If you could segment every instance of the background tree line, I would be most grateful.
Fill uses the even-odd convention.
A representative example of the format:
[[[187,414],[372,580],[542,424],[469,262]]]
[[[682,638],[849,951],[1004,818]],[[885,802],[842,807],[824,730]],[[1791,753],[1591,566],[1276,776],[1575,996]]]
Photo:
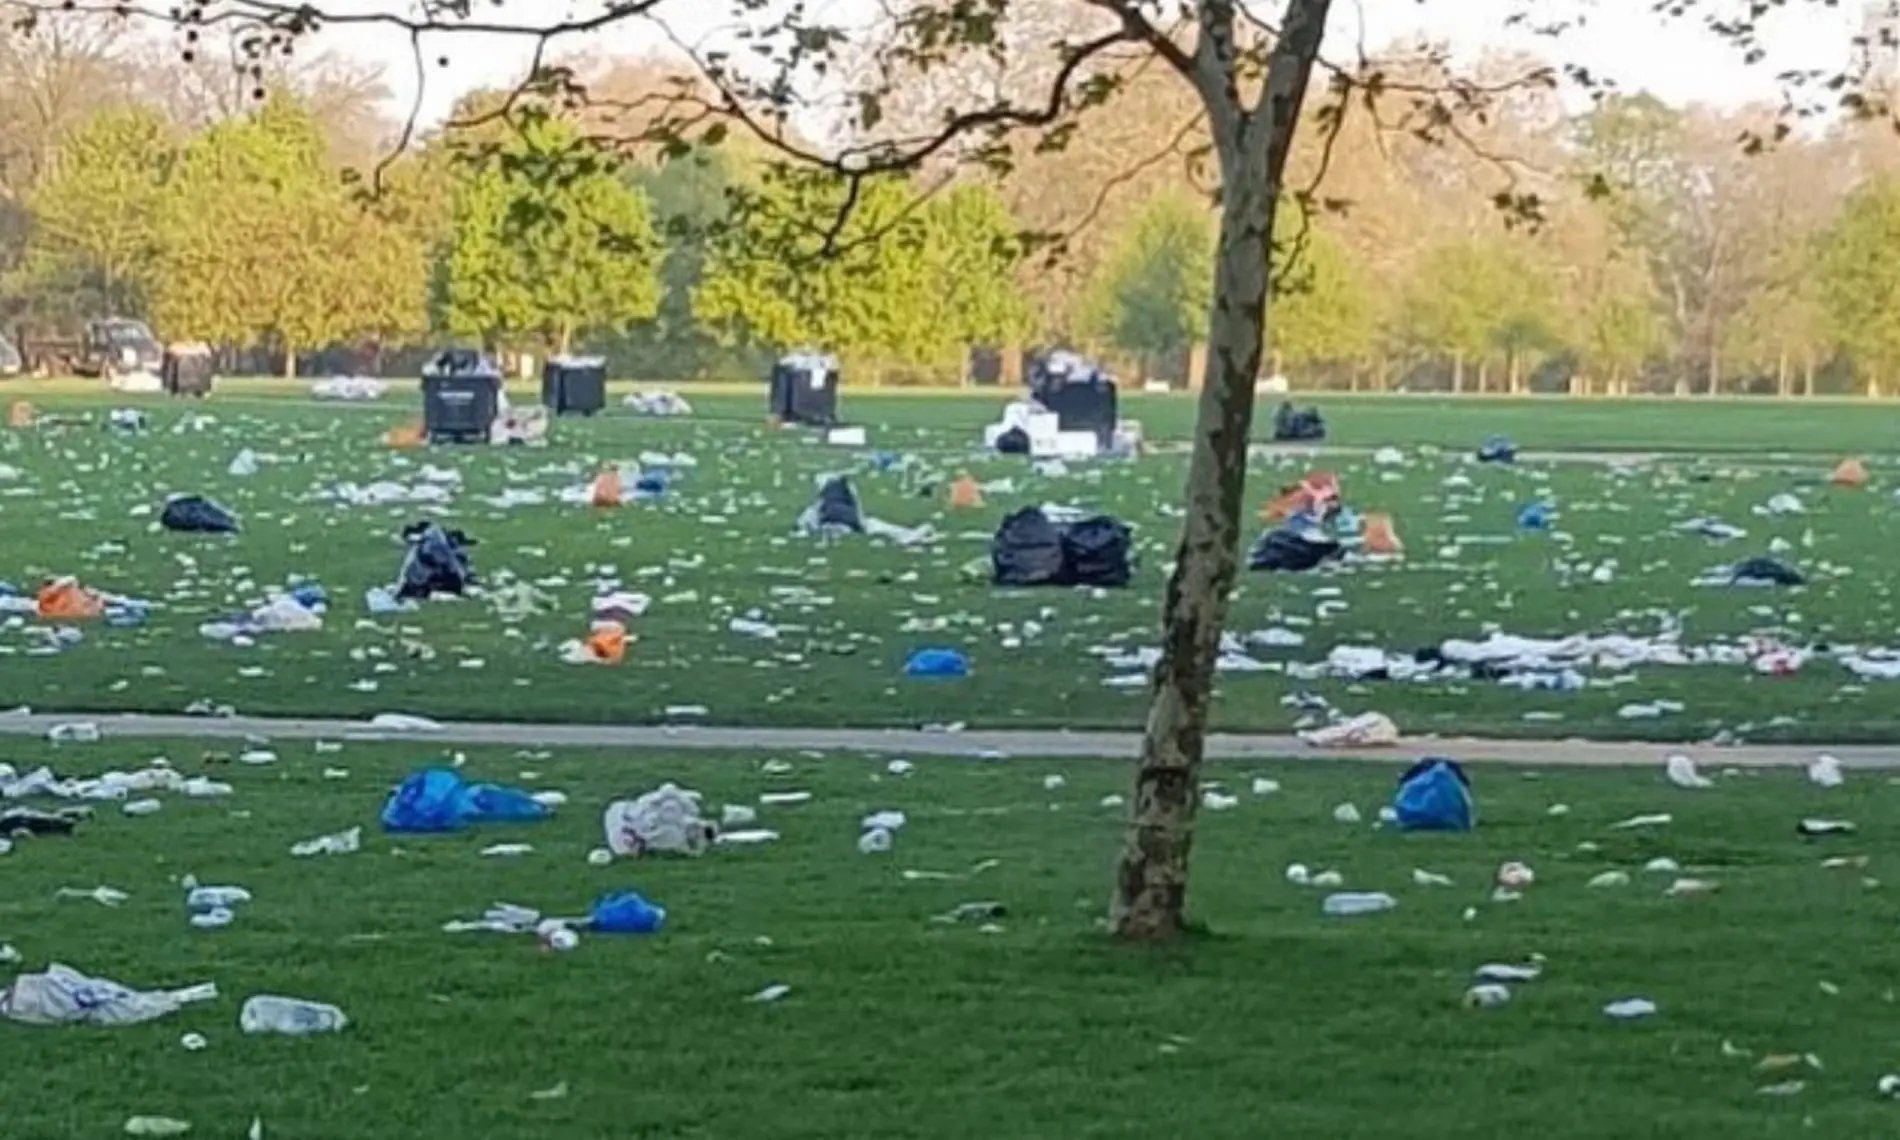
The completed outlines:
[[[755,376],[764,353],[789,345],[823,345],[886,381],[957,380],[971,344],[1069,343],[1107,354],[1125,375],[1179,379],[1206,327],[1213,251],[1211,190],[1193,97],[1160,72],[1123,75],[1111,110],[1086,116],[1060,149],[1023,143],[999,162],[955,163],[864,186],[841,234],[832,232],[844,185],[821,176],[787,177],[734,137],[723,146],[626,144],[640,134],[617,123],[612,150],[580,141],[671,78],[652,60],[572,60],[592,104],[515,122],[490,117],[503,93],[470,95],[454,120],[388,161],[370,198],[346,177],[388,157],[396,132],[379,79],[336,60],[239,66],[213,52],[185,62],[94,22],[44,21],[30,34],[0,34],[0,315],[24,335],[104,314],[146,317],[164,337],[212,340],[258,370],[407,368],[377,357],[451,339],[535,352],[583,348],[612,356],[618,374],[658,380]],[[1500,102],[1463,147],[1419,141],[1404,120],[1309,126],[1295,165],[1320,178],[1277,305],[1272,360],[1296,385],[1477,391],[1883,392],[1900,384],[1900,145],[1882,130],[1841,123],[1751,155],[1736,139],[1770,124],[1773,109],[1672,108],[1637,92],[1577,110],[1528,85]],[[962,84],[999,87],[1047,82],[1029,53],[1013,54],[1008,75],[940,74],[898,87],[876,118],[893,135],[927,131]],[[1499,178],[1542,205],[1539,226],[1497,226]],[[1384,64],[1397,77],[1431,70],[1432,53],[1395,48]],[[1523,75],[1528,61],[1501,57],[1485,65],[1497,75]]]

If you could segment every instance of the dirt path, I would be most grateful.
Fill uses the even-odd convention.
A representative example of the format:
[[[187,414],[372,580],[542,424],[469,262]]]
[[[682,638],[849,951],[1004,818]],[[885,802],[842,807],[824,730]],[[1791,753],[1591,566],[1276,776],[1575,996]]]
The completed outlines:
[[[57,725],[82,722],[96,725],[106,739],[301,740],[413,741],[420,747],[441,744],[480,745],[526,748],[606,748],[636,751],[836,751],[976,758],[1041,757],[1128,759],[1136,755],[1138,737],[1131,733],[994,731],[942,732],[866,729],[734,728],[679,726],[599,726],[452,722],[422,731],[380,728],[368,722],[347,720],[0,714],[0,735],[44,736]],[[1422,738],[1393,749],[1316,751],[1294,737],[1271,735],[1217,735],[1209,739],[1209,757],[1220,760],[1364,758],[1405,764],[1425,755],[1535,767],[1604,767],[1659,766],[1668,752],[1683,751],[1710,765],[1760,767],[1801,765],[1824,749],[1851,767],[1900,769],[1900,746],[1822,748],[1796,745],[1680,746],[1634,742],[1528,741]]]

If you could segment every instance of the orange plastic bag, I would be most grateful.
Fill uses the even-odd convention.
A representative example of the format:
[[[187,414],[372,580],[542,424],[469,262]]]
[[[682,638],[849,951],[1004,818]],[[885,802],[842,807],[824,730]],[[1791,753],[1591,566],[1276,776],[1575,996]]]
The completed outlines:
[[[47,582],[37,594],[37,614],[43,620],[86,620],[101,617],[106,606],[102,598],[84,589],[72,578],[61,578]]]
[[[1378,556],[1397,556],[1403,553],[1403,545],[1396,532],[1392,515],[1380,512],[1369,512],[1363,516],[1364,549],[1367,554]]]
[[[35,426],[37,419],[37,414],[33,405],[23,400],[13,402],[10,406],[8,414],[8,427],[15,429],[29,429]]]
[[[626,655],[628,637],[625,628],[619,622],[596,622],[585,644],[589,656],[596,662],[602,664],[620,664]]]
[[[1836,468],[1831,477],[1831,481],[1836,487],[1855,488],[1863,487],[1867,484],[1869,477],[1864,465],[1859,459],[1851,457],[1842,461]]]
[[[384,435],[384,441],[387,446],[398,449],[410,449],[423,446],[426,442],[426,433],[422,425],[406,424],[391,429]]]
[[[979,509],[985,504],[980,487],[974,479],[966,473],[959,476],[952,484],[950,489],[949,506],[954,509]]]
[[[596,477],[592,484],[590,492],[590,501],[593,506],[603,508],[620,506],[623,500],[623,481],[618,468],[609,468]]]

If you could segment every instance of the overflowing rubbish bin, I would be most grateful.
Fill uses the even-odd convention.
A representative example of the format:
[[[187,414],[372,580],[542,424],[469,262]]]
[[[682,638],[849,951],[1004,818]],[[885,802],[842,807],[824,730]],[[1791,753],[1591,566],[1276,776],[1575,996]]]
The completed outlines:
[[[424,431],[430,443],[487,443],[500,410],[503,375],[495,362],[480,353],[468,350],[449,350],[438,355],[423,369]]]
[[[606,402],[606,363],[605,358],[558,356],[545,361],[542,377],[541,402],[553,415],[576,414],[590,417],[602,410]]]
[[[1100,447],[1107,449],[1112,443],[1118,423],[1118,391],[1113,378],[1089,361],[1072,352],[1056,351],[1039,358],[1032,366],[1029,385],[1035,401],[1058,417],[1058,430],[1065,432],[1090,432],[1096,435]]]
[[[166,345],[161,359],[160,376],[163,390],[170,395],[203,398],[211,394],[215,381],[215,359],[211,346],[202,342],[180,342]]]
[[[841,375],[838,363],[834,357],[812,353],[795,353],[779,358],[770,376],[769,414],[782,423],[830,427],[838,422],[838,392]]]

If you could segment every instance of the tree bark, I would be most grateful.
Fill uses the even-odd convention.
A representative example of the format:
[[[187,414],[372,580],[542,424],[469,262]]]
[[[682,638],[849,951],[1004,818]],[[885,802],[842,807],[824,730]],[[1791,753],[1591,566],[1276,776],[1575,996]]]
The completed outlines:
[[[283,379],[295,379],[297,375],[297,359],[295,346],[286,341],[283,346],[284,352],[284,361],[282,371]]]
[[[1230,0],[1199,0],[1200,41],[1196,44],[1191,78],[1207,107],[1222,177],[1222,204],[1209,342],[1186,489],[1186,513],[1164,602],[1161,650],[1110,916],[1112,931],[1127,940],[1159,941],[1184,933],[1190,856],[1214,669],[1230,593],[1236,574],[1255,381],[1267,342],[1271,241],[1286,162],[1330,9],[1330,0],[1287,0],[1259,105],[1246,111],[1237,92],[1235,29],[1237,11]]]

